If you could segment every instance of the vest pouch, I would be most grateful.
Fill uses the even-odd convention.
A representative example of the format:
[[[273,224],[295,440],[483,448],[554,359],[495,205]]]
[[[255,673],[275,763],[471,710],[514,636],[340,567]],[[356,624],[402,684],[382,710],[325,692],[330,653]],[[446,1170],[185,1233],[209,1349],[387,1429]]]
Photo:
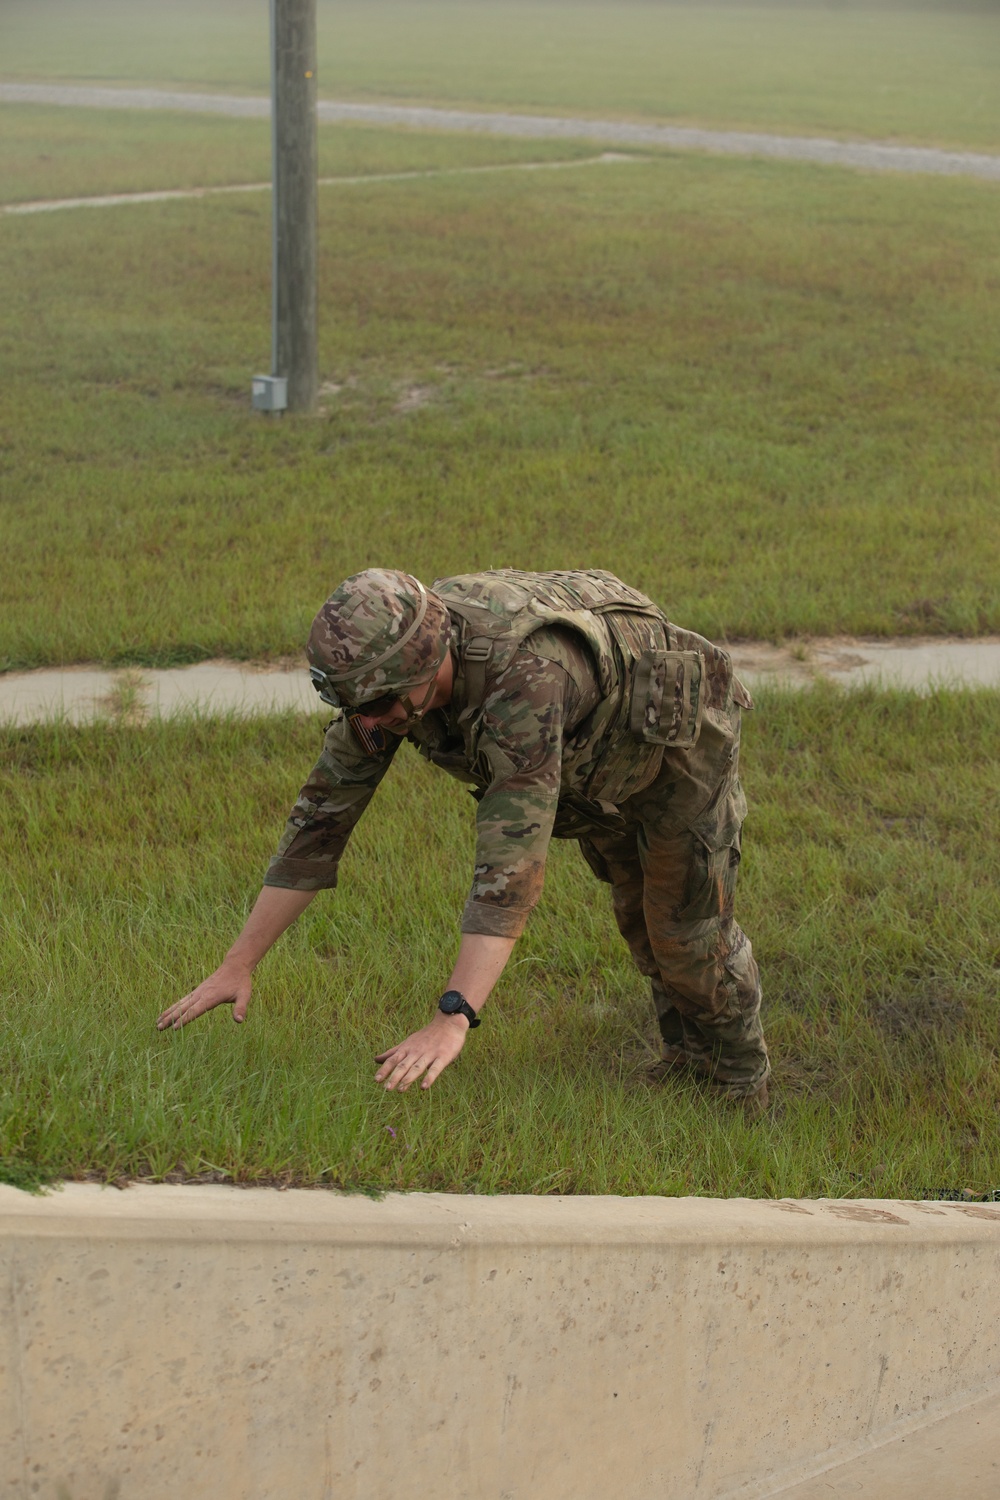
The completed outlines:
[[[700,652],[676,650],[646,650],[635,662],[629,720],[632,734],[641,741],[670,748],[685,749],[694,746],[699,736],[703,707],[702,685],[703,663]]]
[[[595,832],[620,835],[626,831],[626,819],[614,806],[604,801],[589,798],[580,792],[568,791],[560,795],[553,828],[553,836],[560,838],[578,838]]]

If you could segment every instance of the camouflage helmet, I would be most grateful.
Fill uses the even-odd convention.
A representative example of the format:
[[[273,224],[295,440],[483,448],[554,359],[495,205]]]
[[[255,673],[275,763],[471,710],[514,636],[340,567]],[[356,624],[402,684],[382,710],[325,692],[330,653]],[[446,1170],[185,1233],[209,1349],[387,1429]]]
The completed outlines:
[[[314,619],[306,649],[313,683],[323,700],[337,707],[357,707],[387,695],[399,697],[433,677],[444,661],[449,645],[449,616],[441,600],[410,575],[395,570],[367,569],[346,579],[327,600]]]

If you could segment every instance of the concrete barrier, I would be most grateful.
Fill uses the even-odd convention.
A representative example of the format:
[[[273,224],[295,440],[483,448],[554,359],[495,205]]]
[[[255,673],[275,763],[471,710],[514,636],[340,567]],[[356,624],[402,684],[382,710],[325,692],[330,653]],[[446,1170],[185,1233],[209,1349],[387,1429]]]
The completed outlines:
[[[973,1500],[995,1500],[1000,1494],[1000,1446],[996,1440],[1000,1427],[1000,1395],[995,1394],[869,1450],[847,1462],[824,1470],[817,1476],[780,1491],[781,1500],[836,1500],[837,1496],[867,1495],[874,1500]]]
[[[379,1201],[333,1193],[139,1185],[124,1191],[75,1184],[40,1199],[0,1187],[0,1495],[58,1500],[380,1500],[399,1491],[425,1500],[632,1500],[771,1495],[981,1399],[1000,1386],[1000,1207],[889,1202],[395,1196]]]

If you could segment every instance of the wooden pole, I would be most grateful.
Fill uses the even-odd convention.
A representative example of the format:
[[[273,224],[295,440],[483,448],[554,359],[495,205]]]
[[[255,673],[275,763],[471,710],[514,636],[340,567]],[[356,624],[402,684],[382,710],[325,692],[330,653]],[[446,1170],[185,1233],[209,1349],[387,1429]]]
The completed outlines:
[[[315,408],[318,385],[317,316],[317,221],[316,0],[270,0],[272,57],[273,232],[272,374],[287,378],[287,406],[289,411],[309,411]]]

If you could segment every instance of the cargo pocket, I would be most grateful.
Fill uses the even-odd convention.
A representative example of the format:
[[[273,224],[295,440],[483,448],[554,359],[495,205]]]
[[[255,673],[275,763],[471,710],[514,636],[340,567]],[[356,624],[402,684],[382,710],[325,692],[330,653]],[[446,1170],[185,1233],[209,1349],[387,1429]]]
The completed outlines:
[[[704,885],[684,913],[685,919],[726,922],[732,918],[742,841],[741,832],[747,809],[745,796],[738,778],[709,811],[702,814],[691,828],[700,857],[697,864],[704,860]]]
[[[741,847],[741,830],[747,814],[747,802],[738,776],[691,824],[692,833],[712,852],[726,848],[735,849],[736,855],[735,863],[738,864]]]

